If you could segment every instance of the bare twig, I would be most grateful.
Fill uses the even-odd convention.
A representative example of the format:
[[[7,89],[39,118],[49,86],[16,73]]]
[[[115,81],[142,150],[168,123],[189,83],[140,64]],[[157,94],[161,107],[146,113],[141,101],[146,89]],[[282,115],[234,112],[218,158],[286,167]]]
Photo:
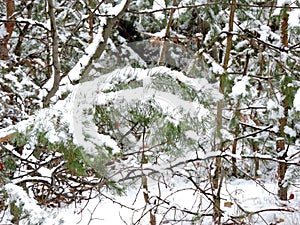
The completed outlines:
[[[267,130],[273,127],[273,125],[270,125],[264,128],[249,134],[234,138],[236,139],[234,140],[238,140],[243,139],[248,137],[252,137],[262,132],[267,131],[269,131]]]
[[[40,27],[48,31],[50,31],[47,26],[46,24],[36,21],[34,21],[26,19],[18,18],[17,20],[13,19],[0,19],[0,22],[4,23],[8,23],[23,24],[34,26]]]
[[[101,201],[100,197],[99,200],[91,212],[88,208],[89,214],[90,212],[90,217],[88,223],[88,225],[94,220],[102,220],[98,218],[93,218],[93,216],[97,208],[101,202]]]

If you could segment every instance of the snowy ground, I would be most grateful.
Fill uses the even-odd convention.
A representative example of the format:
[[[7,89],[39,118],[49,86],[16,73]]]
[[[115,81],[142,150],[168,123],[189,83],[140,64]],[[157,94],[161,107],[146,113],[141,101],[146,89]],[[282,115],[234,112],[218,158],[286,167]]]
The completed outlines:
[[[225,212],[224,221],[226,221],[226,217],[244,215],[244,224],[277,224],[296,225],[300,219],[300,207],[299,203],[300,197],[299,189],[290,188],[289,195],[293,194],[292,198],[286,202],[279,202],[276,196],[277,185],[273,183],[264,184],[264,186],[259,185],[259,181],[237,179],[232,181],[225,181],[223,187],[222,204],[222,208]],[[26,202],[24,207],[31,211],[31,215],[38,217],[44,217],[43,224],[52,225],[61,224],[72,225],[76,224],[83,225],[92,225],[131,224],[149,224],[149,205],[145,209],[145,203],[142,190],[131,188],[125,196],[116,197],[109,193],[104,194],[112,200],[103,196],[95,198],[87,204],[84,202],[80,204],[71,205],[66,208],[56,209],[42,209],[31,201]],[[161,185],[159,193],[157,183],[154,182],[149,184],[149,196],[156,196],[158,195],[169,204],[161,204],[156,215],[157,224],[192,224],[189,220],[191,216],[186,217],[178,210],[174,210],[175,208],[193,211],[198,207],[204,209],[208,206],[209,202],[208,200],[197,195],[187,184],[178,179],[174,180],[176,184],[170,192]],[[211,217],[206,217],[199,220],[195,220],[194,224],[211,224]],[[11,189],[10,193],[14,192],[21,196],[22,192],[19,187],[12,185],[8,185]],[[27,224],[26,219],[19,225]],[[251,214],[251,212],[256,212],[261,211],[259,214]],[[150,198],[152,204],[156,198]],[[173,218],[182,220],[175,222]],[[6,224],[6,220],[1,223]],[[245,214],[246,210],[250,213]],[[286,211],[279,209],[285,209]]]
[[[244,214],[237,204],[241,206],[246,210],[254,212],[261,210],[267,210],[266,211],[256,215],[251,216],[250,214],[243,220],[248,224],[291,224],[296,225],[300,220],[300,209],[299,202],[300,198],[299,191],[294,193],[295,197],[287,202],[279,206],[278,201],[274,195],[265,191],[267,190],[276,194],[277,186],[273,184],[266,184],[265,186],[266,190],[252,181],[236,180],[231,183],[224,186],[224,193],[222,203],[223,210],[227,212],[228,216]],[[105,225],[118,224],[135,224],[140,218],[143,212],[142,210],[136,213],[108,200],[104,200],[96,207],[97,202],[96,200],[90,204],[89,208],[84,211],[82,215],[80,214],[75,215],[73,212],[74,208],[62,213],[67,224],[77,224],[83,225],[87,224],[94,225],[101,224]],[[197,196],[195,196],[193,191],[185,190],[185,184],[178,183],[176,189],[185,191],[178,192],[169,199],[172,205],[182,208],[190,209],[195,203]],[[144,200],[141,192],[137,197],[137,200],[135,201],[137,190],[132,190],[125,196],[116,198],[116,201],[133,208],[140,209],[144,207]],[[176,223],[171,221],[174,213],[169,213],[167,217],[158,216],[157,220],[157,224],[191,224],[191,222],[180,222]],[[211,224],[211,219],[208,218],[194,224]],[[149,215],[146,215],[143,219],[141,224],[149,224]],[[277,209],[286,208],[297,211],[295,212],[284,212]],[[202,207],[209,203],[203,199]],[[163,193],[164,197],[170,193]],[[95,209],[93,216],[91,212]],[[189,219],[184,217],[181,219]],[[65,213],[69,214],[67,217]]]

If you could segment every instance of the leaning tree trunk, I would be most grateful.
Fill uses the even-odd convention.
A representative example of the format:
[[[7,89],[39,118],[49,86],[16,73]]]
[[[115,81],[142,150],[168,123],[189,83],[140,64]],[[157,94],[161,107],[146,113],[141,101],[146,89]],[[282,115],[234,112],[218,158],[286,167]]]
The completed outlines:
[[[53,79],[53,84],[51,89],[46,96],[44,101],[44,105],[47,106],[50,104],[50,100],[55,94],[59,88],[59,86],[61,78],[60,74],[61,72],[61,66],[59,56],[59,47],[57,29],[56,20],[55,16],[54,9],[55,8],[53,0],[48,0],[48,7],[50,20],[51,28],[52,48],[53,74],[54,78]]]

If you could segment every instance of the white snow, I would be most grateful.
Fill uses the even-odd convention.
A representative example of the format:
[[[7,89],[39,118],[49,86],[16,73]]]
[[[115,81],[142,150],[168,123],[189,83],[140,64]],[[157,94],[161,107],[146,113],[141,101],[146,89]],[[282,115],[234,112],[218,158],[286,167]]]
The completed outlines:
[[[295,95],[295,97],[293,103],[294,106],[296,111],[300,111],[300,88],[299,88]]]
[[[269,99],[267,103],[267,110],[269,111],[268,114],[269,118],[272,119],[276,120],[280,118],[283,118],[285,116],[284,113],[284,108],[279,104],[271,99]]]
[[[66,140],[65,132],[63,131],[57,131],[56,126],[57,121],[60,120],[60,119],[62,112],[53,108],[49,109],[43,109],[37,112],[35,117],[34,128],[33,127],[34,132],[39,132],[44,133],[46,138],[50,141],[48,142],[54,143],[62,140]]]
[[[218,63],[214,61],[212,61],[212,69],[213,73],[218,74],[223,74],[224,72],[224,68]]]
[[[98,104],[105,104],[112,100],[116,103],[125,101],[129,103],[139,100],[146,101],[153,98],[161,106],[163,113],[169,116],[172,122],[176,123],[186,116],[186,115],[195,116],[200,120],[210,113],[204,107],[194,102],[185,101],[173,94],[161,91],[148,87],[151,83],[151,77],[158,73],[177,79],[185,83],[194,89],[199,90],[206,88],[212,88],[205,79],[195,79],[189,78],[176,71],[173,71],[165,67],[158,67],[151,69],[136,69],[127,67],[99,77],[91,81],[84,82],[77,86],[72,95],[73,109],[73,120],[70,129],[74,131],[74,140],[76,144],[84,147],[86,153],[90,155],[98,155],[98,151],[96,146],[106,146],[112,148],[114,153],[118,153],[120,150],[116,142],[106,135],[99,134],[93,120],[94,110],[94,106]],[[114,83],[126,83],[132,79],[134,79],[143,81],[144,86],[105,94],[102,92],[109,88],[113,87]]]
[[[13,134],[17,131],[21,133],[25,132],[27,130],[28,126],[32,124],[34,120],[34,117],[30,117],[29,119],[21,121],[18,124],[9,126],[9,127],[4,128],[0,130],[0,138],[6,137]]]
[[[180,219],[182,214],[179,209],[200,212],[209,206],[210,202],[209,198],[195,192],[193,186],[175,176],[168,182],[169,187],[167,188],[161,183],[158,187],[158,183],[153,180],[148,178],[149,192],[151,205],[145,205],[143,194],[144,190],[139,193],[139,186],[132,186],[124,196],[116,196],[107,192],[103,192],[104,196],[100,196],[90,201],[85,208],[85,202],[81,203],[57,210],[58,209],[41,208],[35,201],[28,197],[27,193],[20,187],[12,184],[7,184],[5,187],[8,192],[16,201],[17,206],[23,204],[23,208],[30,214],[30,222],[41,222],[41,224],[52,225],[64,224],[69,225],[73,224],[84,225],[88,224],[93,225],[99,225],[124,224],[124,220],[127,224],[134,224],[137,220],[141,219],[141,224],[149,224],[149,212],[144,217],[145,209],[155,208],[154,200],[160,202],[161,207],[155,215],[158,223],[171,224],[172,219],[176,218]],[[292,212],[299,209],[298,203],[300,196],[296,189],[291,188],[290,193],[295,194],[295,198],[287,202],[291,212],[285,212],[281,209],[285,207],[278,205],[275,195],[277,191],[277,185],[269,183],[261,184],[259,180],[256,181],[237,179],[233,181],[225,180],[222,191],[221,208],[228,219],[232,216],[245,215],[245,221],[249,224],[264,225],[266,221],[270,224],[275,222],[282,218],[286,222],[283,224],[296,224],[291,221],[299,221],[300,215],[298,211]],[[250,212],[272,209],[259,215],[255,214],[248,216],[241,209]],[[199,224],[208,225],[212,223],[210,217],[203,218],[202,222],[198,221]],[[190,221],[179,223],[185,225],[190,225]],[[192,220],[193,214],[184,218]],[[25,225],[27,220],[22,220],[20,225]],[[186,170],[182,169],[181,172],[189,176]],[[4,218],[9,222],[9,214]],[[112,201],[104,197],[105,195],[115,201]],[[156,196],[158,196],[164,201],[159,201]]]
[[[269,110],[273,110],[271,109],[277,108],[278,104],[274,101],[273,100],[269,99],[267,103],[267,109]]]
[[[108,76],[101,76],[99,80],[91,81],[82,83],[78,86],[72,94],[73,114],[72,113],[73,121],[72,127],[74,138],[74,143],[84,147],[86,153],[92,155],[98,155],[97,146],[105,146],[109,147],[113,149],[115,154],[120,151],[120,150],[115,141],[108,136],[97,133],[97,128],[93,121],[94,111],[94,106],[97,99],[97,95],[98,91],[104,88],[103,81]],[[103,84],[101,88],[101,83]]]
[[[7,32],[4,25],[2,23],[0,26],[0,39],[3,39],[7,34]]]
[[[300,9],[298,8],[299,9],[294,9],[289,12],[289,25],[293,27],[298,27],[299,29],[300,23]],[[291,5],[296,6],[296,4],[293,4]]]
[[[249,77],[244,76],[241,80],[236,82],[232,88],[232,91],[230,95],[234,98],[241,97],[243,97],[247,95],[248,93],[247,89],[246,91],[246,86],[247,86],[249,81]]]
[[[128,1],[129,0],[122,0],[121,2],[110,9],[109,10],[109,14],[115,16],[117,16],[121,12],[125,5]]]
[[[68,76],[63,79],[61,83],[62,84],[66,85],[67,90],[68,89],[72,89],[73,88],[69,85],[70,81],[68,80],[75,81],[80,80],[80,76],[83,69],[86,69],[90,61],[97,49],[100,43],[104,41],[103,38],[103,26],[105,26],[107,22],[106,18],[102,17],[98,18],[101,20],[99,28],[96,35],[94,35],[93,42],[86,47],[85,52],[86,54],[82,56],[76,64],[68,74]],[[113,7],[110,5],[107,9],[108,14],[112,16],[114,15],[118,15],[120,13],[127,1],[128,0],[122,0],[120,3]],[[62,91],[64,90],[59,90]]]
[[[198,141],[200,137],[199,136],[196,132],[192,130],[189,130],[185,132],[186,137],[190,139]]]
[[[284,129],[284,133],[289,135],[291,137],[296,137],[296,133],[297,135],[296,131],[288,126],[285,126]]]
[[[300,25],[300,10],[296,1],[286,0],[278,0],[277,2],[277,6],[285,6],[296,7],[296,8],[288,10],[289,17],[288,22],[291,27],[299,27]],[[276,8],[273,13],[273,14],[271,15],[276,16],[280,15],[280,13],[282,9],[280,8]]]
[[[88,64],[96,50],[100,43],[103,39],[102,32],[103,34],[103,28],[104,27],[100,26],[98,32],[95,36],[92,43],[86,48],[86,55],[83,55],[69,73],[67,78],[64,79],[67,84],[68,82],[68,77],[71,81],[75,81],[80,79],[81,72]]]
[[[166,36],[166,29],[165,28],[161,30],[160,31],[153,34],[154,37],[157,37],[162,38]]]
[[[207,154],[200,150],[182,149],[183,155],[173,161],[168,157],[164,155],[159,156],[156,164],[148,163],[142,166],[129,161],[128,170],[132,169],[134,175],[143,173],[149,176],[148,180],[149,190],[141,189],[139,180],[128,188],[126,194],[119,196],[102,189],[98,197],[87,202],[75,203],[63,208],[53,209],[40,206],[32,197],[32,193],[28,193],[17,183],[28,180],[51,183],[55,169],[59,168],[64,162],[53,168],[39,167],[32,176],[26,176],[28,168],[23,167],[14,174],[20,177],[15,179],[11,182],[3,185],[9,197],[7,204],[14,202],[27,216],[20,221],[19,225],[37,224],[46,225],[87,225],[136,224],[137,220],[142,224],[149,224],[149,214],[147,210],[154,209],[158,224],[176,224],[172,219],[185,219],[179,224],[188,225],[192,224],[189,220],[195,220],[194,224],[208,225],[212,224],[211,217],[200,217],[197,222],[197,212],[211,213],[211,178],[204,176],[202,168],[211,168],[208,173],[213,174],[213,163],[209,165],[206,160],[221,156],[227,159],[235,158],[240,164],[247,163],[241,153],[233,154],[231,152],[207,151]],[[22,160],[34,161],[33,150],[36,142],[34,132],[42,132],[51,143],[67,139],[64,132],[60,132],[55,128],[58,118],[67,125],[74,137],[74,142],[84,147],[84,152],[92,156],[98,155],[98,146],[110,147],[113,153],[121,153],[117,142],[108,135],[99,134],[94,119],[95,106],[121,102],[133,103],[139,100],[146,101],[154,99],[171,123],[178,124],[184,117],[195,116],[200,122],[204,117],[209,116],[210,111],[197,102],[186,101],[175,94],[169,93],[152,88],[152,83],[156,73],[163,73],[170,78],[180,81],[194,90],[212,95],[216,101],[222,98],[217,86],[210,84],[206,78],[190,78],[179,72],[171,70],[165,67],[158,67],[151,69],[141,69],[125,68],[77,85],[71,85],[69,81],[78,81],[82,72],[91,60],[99,45],[103,40],[103,29],[101,25],[90,46],[86,46],[85,53],[61,83],[74,92],[65,100],[58,101],[56,105],[51,108],[41,110],[27,120],[0,130],[0,139],[17,132],[27,133],[30,125],[34,134],[29,138],[31,143],[25,145],[21,156],[12,146],[5,146],[14,154]],[[229,179],[225,176],[221,195],[221,208],[224,212],[223,222],[233,216],[244,216],[242,223],[262,225],[269,224],[298,224],[300,220],[300,192],[297,186],[289,186],[289,194],[295,194],[295,198],[282,202],[278,201],[277,194],[277,178],[269,176],[267,183],[263,178],[247,179]],[[267,111],[265,115],[270,119],[278,120],[284,116],[284,109],[280,104],[281,100],[279,96],[277,100],[271,99],[266,103]],[[249,84],[249,77],[244,76],[240,80],[236,79],[230,95],[235,99],[247,96]],[[128,83],[133,80],[143,81],[141,87],[106,93],[105,91],[120,83]],[[262,177],[267,175],[262,173],[264,166],[272,168],[277,165],[274,158],[267,150],[263,153],[253,153],[246,156],[255,156],[270,161],[270,165],[262,165],[258,173]],[[224,75],[224,68],[210,56],[204,53],[204,57],[210,65],[211,73]],[[289,26],[299,28],[300,20],[300,8],[289,10]],[[127,0],[123,0],[113,8],[111,3],[104,4],[110,16],[117,15],[122,9]],[[187,181],[197,169],[199,173],[196,182],[199,187],[209,191],[206,196],[200,193],[192,182]],[[202,141],[202,134],[198,134],[195,130],[184,131],[185,137],[191,141]],[[23,79],[21,84],[14,75],[9,73],[3,76],[16,84],[16,87],[21,89],[30,79]],[[42,26],[50,30],[50,20],[45,23],[18,17],[17,21]],[[260,38],[263,42],[268,40],[270,33],[270,28],[264,25],[260,25]],[[297,137],[298,122],[295,127],[285,126],[284,133],[292,137]],[[293,103],[294,110],[300,112],[300,89],[297,90]],[[166,0],[154,0],[152,10],[166,8]],[[0,224],[10,224],[13,216],[6,211],[1,217]],[[234,140],[233,135],[225,129],[221,129],[224,140]],[[285,4],[297,6],[296,2],[289,0],[278,0],[276,5],[281,6]],[[294,174],[293,166],[289,166],[285,179],[291,179]],[[164,11],[153,13],[157,20],[165,19]],[[7,35],[5,27],[0,25],[0,39]],[[179,17],[187,9],[175,10],[174,18]],[[53,79],[49,79],[44,88],[48,90],[52,87]],[[199,166],[196,170],[188,160],[196,157],[198,161],[192,162]],[[236,48],[244,48],[249,41],[239,42]],[[150,197],[150,204],[145,203],[143,193],[147,193]],[[153,35],[159,37],[165,37],[165,29]],[[281,60],[285,61],[290,56],[285,53],[281,53]],[[130,56],[141,62],[138,55],[131,51]],[[120,127],[119,131],[123,134],[127,134],[127,127]],[[294,154],[299,152],[298,146],[292,146]],[[179,5],[190,4],[190,0],[183,0]],[[281,9],[277,8],[272,15],[279,15]],[[158,172],[158,176],[149,177],[153,171]],[[117,48],[109,38],[112,50]],[[267,210],[258,214],[252,213],[259,210]],[[44,66],[44,61],[35,61],[40,65]],[[106,21],[103,16],[101,24],[105,25]],[[183,211],[196,212],[184,215]],[[137,143],[137,147],[144,147],[142,143]],[[203,0],[195,1],[198,3],[207,3]],[[66,38],[63,34],[59,36],[62,40]],[[274,126],[271,130],[275,131],[279,128]],[[89,15],[81,15],[81,20]],[[300,162],[296,156],[294,163]],[[113,174],[112,179],[120,178]],[[288,209],[292,212],[286,212],[282,209]],[[2,186],[2,170],[0,180]],[[134,141],[135,137],[128,135]],[[44,161],[51,160],[51,156]],[[207,179],[207,183],[200,181]],[[263,128],[255,125],[254,128]],[[145,155],[153,153],[149,151]],[[61,18],[66,15],[60,14]],[[138,4],[143,5],[140,0]]]
[[[153,3],[152,11],[153,10],[157,10],[162,9],[166,7],[165,0],[154,0]],[[155,12],[154,15],[156,19],[161,20],[165,18],[163,11],[158,11],[160,12]]]
[[[173,13],[173,18],[175,19],[180,18],[181,15],[182,17],[182,14],[186,13],[187,9],[185,8],[181,8],[183,9],[179,9],[175,10],[174,15]],[[178,7],[179,7],[190,4],[190,1],[188,0],[182,0],[184,1],[180,1],[178,5]]]
[[[28,194],[24,191],[22,187],[16,185],[11,183],[5,185],[5,189],[10,197],[11,202],[15,201],[15,205],[18,207],[22,208],[25,213],[27,216],[21,220],[20,225],[31,224],[38,224],[57,225],[61,224],[62,218],[63,220],[63,215],[58,216],[54,214],[51,214],[44,209],[40,207],[34,199],[28,196]],[[13,216],[5,214],[4,222],[6,218],[7,219],[9,224],[9,219]]]
[[[207,61],[207,62],[211,64],[211,69],[213,73],[218,74],[224,74],[224,72],[225,72],[223,67],[212,58],[209,54],[205,53],[203,53],[203,55]]]
[[[261,25],[260,28],[259,32],[260,36],[260,40],[265,41],[263,42],[267,42],[270,35],[271,31],[270,27],[265,25]]]

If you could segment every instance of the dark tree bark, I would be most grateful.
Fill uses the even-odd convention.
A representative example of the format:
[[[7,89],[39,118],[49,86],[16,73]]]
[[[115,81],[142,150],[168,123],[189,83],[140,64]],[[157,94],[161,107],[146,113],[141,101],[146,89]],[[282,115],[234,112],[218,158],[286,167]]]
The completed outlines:
[[[9,58],[8,43],[11,37],[14,27],[15,23],[13,22],[6,22],[5,25],[5,27],[7,34],[4,38],[0,39],[0,60],[8,60]],[[7,0],[6,3],[6,17],[8,21],[13,20],[14,20],[14,13],[15,9],[14,4],[14,0]]]
[[[285,176],[287,168],[287,164],[284,162],[279,162],[278,167],[278,172],[277,170],[278,178],[278,196],[280,199],[281,200],[287,200],[287,190],[288,190],[287,186],[284,181]],[[278,154],[277,159],[280,160],[284,161],[286,156],[285,147],[285,143],[283,138],[279,138],[281,139],[277,139],[276,143],[276,147],[277,153]]]
[[[284,137],[286,136],[284,130],[285,126],[287,125],[288,111],[290,108],[287,103],[286,101],[286,97],[282,100],[281,104],[284,108],[284,117],[280,118],[279,121],[279,127],[280,137],[276,142],[277,158],[284,161],[287,153],[285,150],[285,141]],[[287,164],[284,162],[280,162],[278,165],[278,197],[282,200],[287,200],[287,190],[288,190],[287,186],[284,181],[285,176],[287,169]],[[281,30],[281,41],[283,45],[283,46],[288,47],[288,15],[287,10],[285,7],[282,11]],[[285,90],[284,86],[282,88],[283,94],[286,95]]]

